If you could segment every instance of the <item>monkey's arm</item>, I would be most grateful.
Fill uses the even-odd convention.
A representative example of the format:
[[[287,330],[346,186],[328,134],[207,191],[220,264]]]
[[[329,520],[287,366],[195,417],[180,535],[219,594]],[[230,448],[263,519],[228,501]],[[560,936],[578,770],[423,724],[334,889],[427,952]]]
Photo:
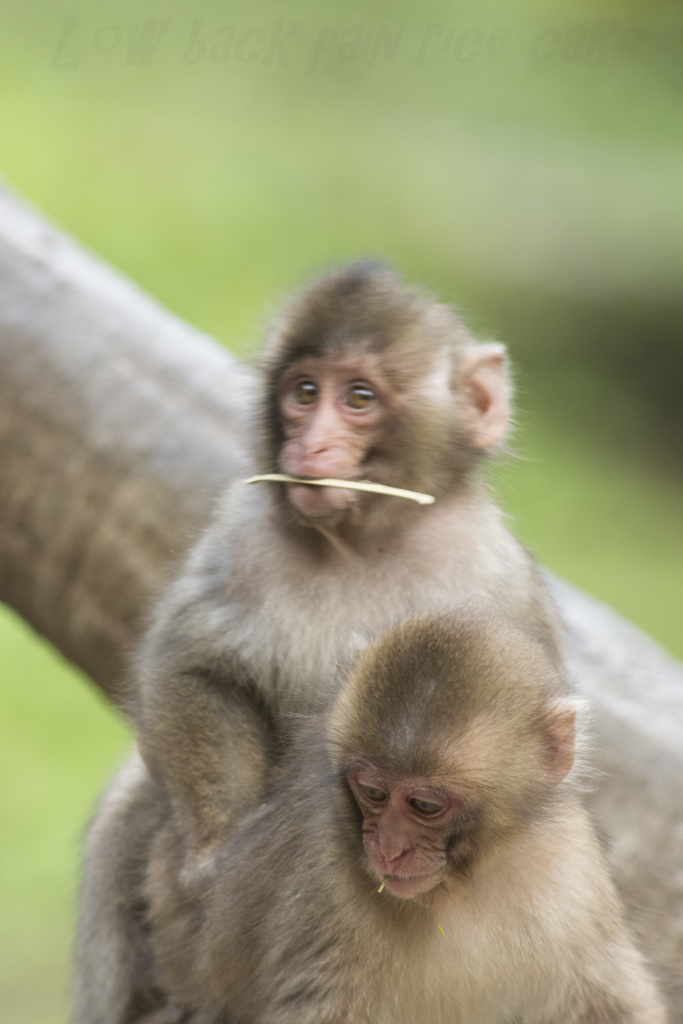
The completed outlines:
[[[195,852],[215,843],[225,834],[231,823],[258,803],[266,789],[271,762],[271,737],[267,721],[248,692],[231,684],[229,679],[212,677],[199,669],[166,678],[164,686],[154,686],[144,706],[140,736],[141,752],[151,772],[166,788],[181,829]]]
[[[230,495],[202,536],[176,578],[158,603],[135,664],[138,705],[135,716],[141,752],[153,776],[165,787],[181,830],[194,852],[217,841],[232,822],[259,802],[265,790],[273,752],[273,738],[267,700],[260,695],[268,691],[254,675],[253,651],[246,641],[256,642],[248,627],[254,601],[251,565],[239,527],[231,522],[232,508]]]

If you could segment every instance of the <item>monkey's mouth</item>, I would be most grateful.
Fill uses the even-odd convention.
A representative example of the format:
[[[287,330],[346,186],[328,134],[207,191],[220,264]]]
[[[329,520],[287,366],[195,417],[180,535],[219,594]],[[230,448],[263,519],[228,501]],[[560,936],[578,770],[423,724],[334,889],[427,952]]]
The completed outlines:
[[[406,876],[387,874],[383,880],[383,887],[393,895],[401,898],[408,899],[431,890],[442,880],[443,875],[441,870],[423,875],[404,875]]]
[[[288,500],[300,514],[307,519],[316,520],[334,519],[358,504],[358,491],[352,486],[354,482],[337,480],[330,484],[326,478],[301,478],[293,477],[282,481],[286,485]]]

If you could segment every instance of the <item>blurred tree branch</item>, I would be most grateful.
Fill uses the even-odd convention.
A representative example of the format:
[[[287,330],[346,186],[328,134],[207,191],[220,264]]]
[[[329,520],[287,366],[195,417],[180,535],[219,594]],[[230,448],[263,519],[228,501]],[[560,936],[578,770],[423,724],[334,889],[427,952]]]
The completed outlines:
[[[191,540],[225,482],[248,471],[246,424],[252,376],[210,339],[178,320],[48,224],[6,190],[0,190],[0,596],[90,677],[120,708],[126,705],[125,662],[151,601],[172,563]],[[680,964],[683,953],[683,829],[683,668],[615,613],[563,583],[554,582],[567,623],[569,665],[595,709],[595,761],[600,772],[591,801],[605,829],[614,839],[614,860],[629,894],[643,906],[642,927],[655,959],[665,965]],[[683,1014],[683,985],[673,998]]]
[[[121,705],[123,699],[124,657],[133,642],[144,612],[168,565],[185,546],[224,482],[246,470],[244,413],[250,377],[218,345],[170,315],[130,284],[54,230],[5,190],[0,190],[0,596]]]

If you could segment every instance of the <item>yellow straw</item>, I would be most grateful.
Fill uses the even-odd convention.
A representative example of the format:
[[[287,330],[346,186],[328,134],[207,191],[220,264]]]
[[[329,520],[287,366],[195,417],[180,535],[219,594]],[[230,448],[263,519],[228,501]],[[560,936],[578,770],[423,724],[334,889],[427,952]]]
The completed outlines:
[[[327,478],[310,479],[293,477],[285,474],[273,473],[254,476],[248,479],[245,483],[250,484],[261,482],[276,482],[301,484],[313,486],[334,487],[376,493],[405,498],[416,502],[421,505],[433,504],[435,500],[433,496],[419,492],[396,488],[381,484],[364,481],[343,480]]]

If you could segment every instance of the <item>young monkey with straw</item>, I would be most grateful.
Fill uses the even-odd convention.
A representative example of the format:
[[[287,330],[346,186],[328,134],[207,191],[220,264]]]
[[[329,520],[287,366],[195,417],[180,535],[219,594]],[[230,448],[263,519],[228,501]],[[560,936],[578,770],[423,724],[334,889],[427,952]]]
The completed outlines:
[[[376,264],[356,264],[324,275],[293,298],[273,325],[262,357],[262,398],[255,412],[258,476],[229,486],[215,516],[158,605],[136,662],[139,701],[135,712],[140,754],[120,775],[93,826],[88,842],[78,958],[77,1024],[124,1024],[129,1005],[155,1007],[145,976],[150,955],[139,929],[133,942],[146,865],[133,859],[146,842],[131,840],[130,829],[154,831],[154,815],[144,810],[152,793],[167,802],[182,848],[179,883],[191,904],[193,889],[215,876],[216,859],[236,820],[260,804],[288,743],[289,725],[324,704],[344,679],[354,635],[370,640],[409,617],[468,602],[488,613],[501,614],[541,642],[555,661],[560,659],[556,613],[536,564],[509,531],[479,472],[486,455],[500,447],[508,430],[510,387],[503,346],[475,342],[456,313]],[[106,979],[97,965],[110,964]]]

